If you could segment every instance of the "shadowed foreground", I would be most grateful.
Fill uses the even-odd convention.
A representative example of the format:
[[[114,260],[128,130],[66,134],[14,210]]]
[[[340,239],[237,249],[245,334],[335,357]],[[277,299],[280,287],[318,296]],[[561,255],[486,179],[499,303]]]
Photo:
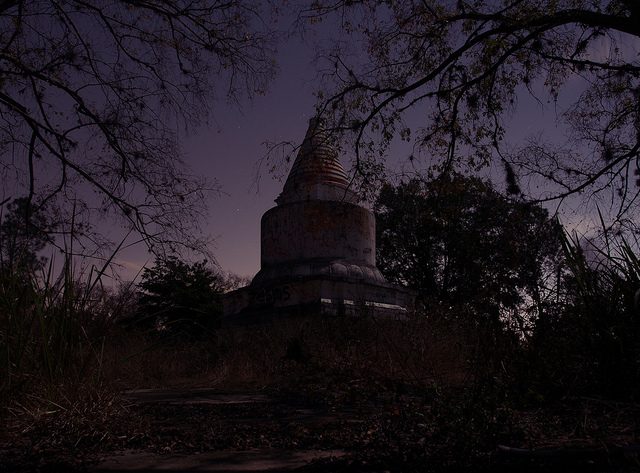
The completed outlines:
[[[102,382],[62,385],[11,400],[2,414],[5,427],[0,433],[0,471],[110,471],[256,471],[357,472],[491,471],[496,472],[637,471],[639,464],[640,406],[634,402],[582,396],[534,397],[520,387],[508,348],[500,338],[490,339],[475,326],[468,330],[462,325],[421,320],[398,322],[357,319],[291,320],[276,324],[221,329],[207,341],[154,342],[141,351],[140,340],[121,334],[106,348],[101,368]]]

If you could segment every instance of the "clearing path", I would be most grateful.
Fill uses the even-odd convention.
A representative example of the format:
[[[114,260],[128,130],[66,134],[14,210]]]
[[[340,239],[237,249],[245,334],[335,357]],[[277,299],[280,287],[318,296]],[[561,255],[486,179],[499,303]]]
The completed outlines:
[[[146,450],[128,450],[108,455],[89,470],[96,472],[198,472],[238,472],[289,471],[309,465],[319,460],[335,459],[346,455],[343,449],[330,448],[334,442],[322,442],[327,431],[338,428],[340,424],[349,425],[360,422],[352,412],[339,412],[290,398],[279,398],[263,393],[222,393],[213,389],[167,390],[146,389],[125,392],[125,399],[130,403],[128,407],[139,412],[151,428],[148,434],[153,452]]]

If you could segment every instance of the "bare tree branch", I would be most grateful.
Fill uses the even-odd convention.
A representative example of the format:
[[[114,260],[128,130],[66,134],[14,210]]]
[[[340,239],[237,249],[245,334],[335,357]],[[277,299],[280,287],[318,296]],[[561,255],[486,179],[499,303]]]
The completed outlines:
[[[180,245],[195,247],[202,244],[197,227],[205,209],[205,195],[216,185],[188,173],[181,159],[175,129],[206,120],[216,99],[224,96],[233,100],[263,92],[275,70],[272,58],[275,35],[261,15],[266,13],[255,0],[119,0],[109,3],[87,0],[0,1],[0,161],[5,168],[28,177],[17,184],[35,205],[65,205],[80,198],[95,215],[118,215],[159,251]]]
[[[563,200],[572,194],[613,192],[619,217],[621,209],[632,209],[625,202],[637,200],[639,185],[629,185],[629,173],[640,166],[640,63],[636,53],[640,43],[640,16],[637,2],[622,0],[592,2],[585,0],[483,0],[471,1],[417,0],[384,2],[375,0],[346,1],[317,2],[300,13],[301,19],[316,20],[336,13],[348,16],[359,26],[355,34],[365,38],[367,62],[356,68],[338,51],[333,58],[335,68],[320,96],[318,108],[355,149],[356,168],[366,161],[378,161],[398,132],[406,114],[421,111],[423,118],[414,131],[403,131],[404,136],[412,136],[417,147],[433,158],[439,158],[439,171],[467,165],[473,169],[503,162],[513,173],[542,178],[561,190],[552,194],[528,196],[542,200]],[[526,91],[543,106],[545,97],[558,117],[558,126],[576,153],[556,155],[555,169],[549,160],[535,158],[524,146],[506,146],[511,119],[518,110],[518,100]],[[562,88],[570,81],[574,81],[566,94]]]

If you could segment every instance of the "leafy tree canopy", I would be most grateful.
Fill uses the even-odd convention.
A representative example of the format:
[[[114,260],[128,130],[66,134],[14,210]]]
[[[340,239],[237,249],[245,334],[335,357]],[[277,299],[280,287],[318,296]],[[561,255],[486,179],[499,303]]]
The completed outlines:
[[[384,149],[396,137],[408,139],[427,157],[442,156],[435,169],[447,171],[463,164],[475,169],[498,162],[505,167],[511,190],[542,200],[559,199],[585,192],[608,199],[613,216],[621,220],[636,208],[640,189],[637,182],[640,171],[640,3],[634,0],[320,0],[301,12],[301,17],[315,21],[329,15],[339,14],[343,26],[365,42],[361,54],[350,54],[346,47],[361,43],[335,44],[325,55],[330,66],[324,71],[327,81],[320,99],[321,112],[332,116],[336,128],[354,140],[359,169],[369,160],[376,160],[378,144]],[[533,132],[527,142],[509,143],[509,123],[519,110],[519,100],[527,94],[552,117],[546,124],[558,129],[563,136],[558,139],[544,133],[542,124],[532,122]]]
[[[415,179],[395,186],[384,186],[375,204],[378,239],[377,253],[378,265],[389,280],[417,289],[422,299],[430,298],[449,304],[468,303],[490,308],[497,314],[498,309],[517,309],[528,299],[538,302],[545,296],[545,286],[553,275],[559,260],[561,228],[557,222],[550,218],[546,210],[536,205],[509,200],[498,193],[486,182],[479,179],[455,174],[427,183]]]

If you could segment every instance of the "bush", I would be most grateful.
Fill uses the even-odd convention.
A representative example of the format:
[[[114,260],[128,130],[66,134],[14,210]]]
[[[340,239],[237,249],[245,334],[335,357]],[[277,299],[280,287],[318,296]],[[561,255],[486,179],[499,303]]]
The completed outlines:
[[[215,327],[222,313],[222,296],[225,286],[224,278],[208,267],[207,260],[190,264],[182,261],[175,257],[169,257],[164,259],[156,258],[154,266],[143,271],[139,288],[142,292],[139,298],[139,308],[135,318],[135,325],[160,333],[197,335]]]

